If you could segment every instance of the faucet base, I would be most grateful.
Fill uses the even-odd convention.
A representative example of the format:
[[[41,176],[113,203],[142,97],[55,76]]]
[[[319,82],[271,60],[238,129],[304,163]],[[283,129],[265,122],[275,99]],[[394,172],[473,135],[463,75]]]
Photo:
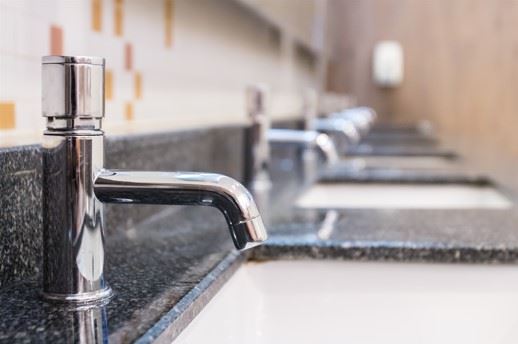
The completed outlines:
[[[42,292],[43,297],[49,301],[62,302],[68,302],[80,304],[84,304],[89,303],[98,302],[110,299],[113,295],[112,289],[108,286],[105,288],[91,292],[87,292],[74,294],[58,294],[54,293]]]

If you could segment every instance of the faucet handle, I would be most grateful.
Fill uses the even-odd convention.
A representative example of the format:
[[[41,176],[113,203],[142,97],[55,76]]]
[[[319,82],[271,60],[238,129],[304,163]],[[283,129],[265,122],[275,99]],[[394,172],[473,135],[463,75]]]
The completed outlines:
[[[259,118],[267,115],[266,112],[268,91],[268,87],[264,84],[258,83],[259,84],[254,84],[247,87],[246,92],[247,110],[249,115],[254,122]]]
[[[43,116],[47,118],[47,126],[48,130],[59,129],[66,129],[70,130],[79,129],[99,129],[101,125],[101,120],[104,116],[104,75],[105,59],[98,57],[76,56],[44,56],[42,60],[42,108]]]
[[[318,117],[319,97],[318,92],[313,88],[308,88],[304,91],[303,100],[303,108],[302,110],[304,118],[304,130],[311,130],[314,119]]]

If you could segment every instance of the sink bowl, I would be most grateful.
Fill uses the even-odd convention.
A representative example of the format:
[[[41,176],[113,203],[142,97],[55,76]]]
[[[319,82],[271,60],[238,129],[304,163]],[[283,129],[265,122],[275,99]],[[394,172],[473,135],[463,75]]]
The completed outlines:
[[[302,208],[338,208],[389,209],[458,209],[489,208],[504,209],[512,206],[512,202],[492,186],[484,186],[465,184],[424,184],[342,183],[321,183],[313,186],[308,190],[297,200],[296,205]]]
[[[357,262],[332,261],[276,261],[263,263],[249,263],[240,268],[215,297],[180,335],[175,343],[301,343],[422,343],[493,343],[498,344],[515,343],[518,336],[518,320],[514,311],[518,306],[518,267],[506,265],[495,266]]]

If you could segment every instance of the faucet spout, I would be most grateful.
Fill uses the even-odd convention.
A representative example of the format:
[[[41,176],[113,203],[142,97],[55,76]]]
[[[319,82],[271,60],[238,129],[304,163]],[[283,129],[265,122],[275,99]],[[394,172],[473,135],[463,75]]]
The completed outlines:
[[[280,129],[269,129],[268,134],[267,132],[268,141],[272,143],[298,144],[313,149],[318,148],[324,155],[329,166],[335,163],[339,160],[339,158],[336,147],[334,143],[327,134],[321,133],[311,130],[302,130]]]
[[[229,226],[231,236],[237,249],[245,249],[253,247],[267,239],[266,231],[255,203],[251,195],[242,184],[231,178],[220,174],[188,172],[158,172],[103,170],[96,178],[94,184],[94,191],[97,198],[104,203],[126,203],[211,206],[220,210],[225,217]]]

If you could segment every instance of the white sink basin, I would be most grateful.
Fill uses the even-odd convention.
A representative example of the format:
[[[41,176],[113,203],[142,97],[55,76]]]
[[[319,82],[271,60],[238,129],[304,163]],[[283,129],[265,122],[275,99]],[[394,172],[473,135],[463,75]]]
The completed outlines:
[[[513,205],[508,199],[491,186],[481,186],[461,184],[388,184],[326,183],[314,185],[297,200],[296,205],[303,208],[340,208],[413,209],[457,209],[480,208],[508,208]]]
[[[263,263],[250,263],[241,268],[183,332],[174,343],[258,343],[391,343],[406,344],[448,343],[493,344],[515,343],[518,336],[518,318],[515,313],[518,308],[518,266],[495,266],[455,265],[393,263],[369,263],[329,261],[280,261]]]

